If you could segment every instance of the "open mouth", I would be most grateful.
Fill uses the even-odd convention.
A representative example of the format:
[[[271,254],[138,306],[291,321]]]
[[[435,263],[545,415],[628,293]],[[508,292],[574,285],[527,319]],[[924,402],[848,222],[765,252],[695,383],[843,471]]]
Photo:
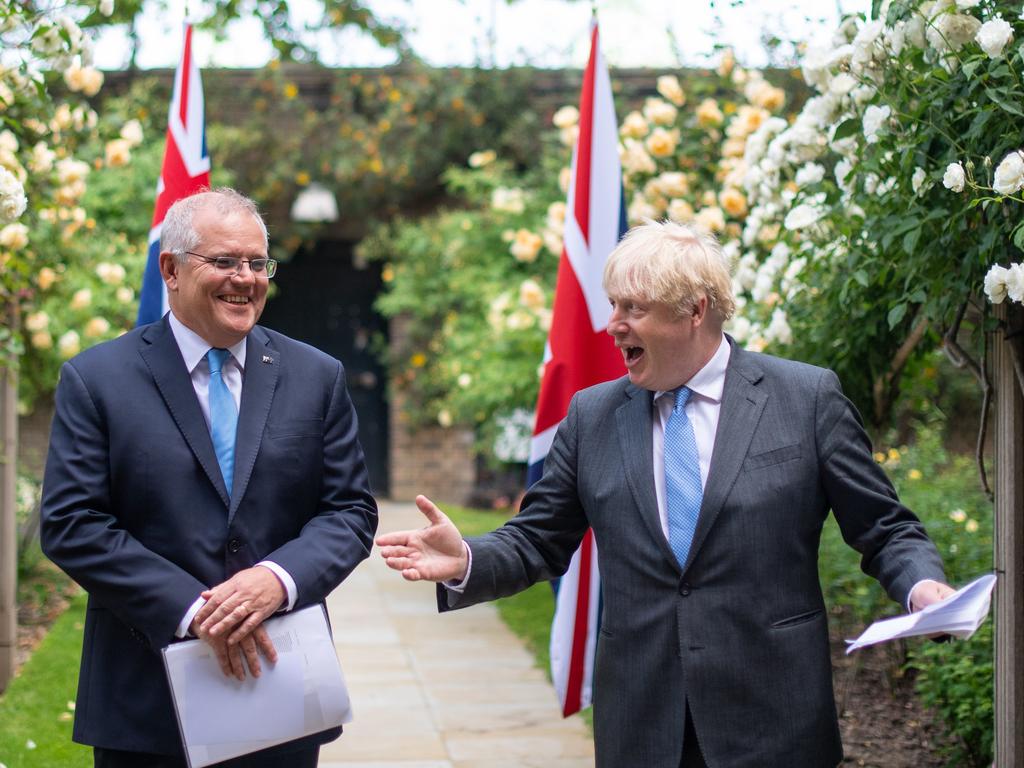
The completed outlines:
[[[250,298],[245,296],[233,295],[223,295],[219,297],[219,299],[229,304],[244,305],[250,303]]]
[[[630,365],[634,363],[642,357],[644,353],[644,349],[642,347],[630,346],[626,346],[622,348],[624,352],[626,365]]]

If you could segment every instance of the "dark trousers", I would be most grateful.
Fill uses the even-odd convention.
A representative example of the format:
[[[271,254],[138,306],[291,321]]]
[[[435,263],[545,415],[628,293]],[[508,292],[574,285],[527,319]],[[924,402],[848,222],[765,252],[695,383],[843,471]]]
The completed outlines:
[[[316,768],[318,762],[319,746],[291,751],[282,752],[279,747],[272,750],[264,750],[216,764],[209,768]],[[187,768],[185,757],[124,751],[94,747],[94,768]]]
[[[688,705],[686,711],[683,753],[680,768],[708,768],[707,764],[702,753],[690,713]]]

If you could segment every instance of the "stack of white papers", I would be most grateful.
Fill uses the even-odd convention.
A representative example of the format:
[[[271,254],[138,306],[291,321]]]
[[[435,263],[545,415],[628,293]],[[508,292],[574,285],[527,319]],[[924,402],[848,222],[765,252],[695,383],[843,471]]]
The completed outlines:
[[[990,610],[991,594],[996,582],[995,574],[986,574],[967,585],[945,600],[931,605],[916,613],[873,622],[856,640],[848,640],[847,654],[860,648],[894,639],[922,635],[947,634],[963,639],[969,638],[983,622]]]

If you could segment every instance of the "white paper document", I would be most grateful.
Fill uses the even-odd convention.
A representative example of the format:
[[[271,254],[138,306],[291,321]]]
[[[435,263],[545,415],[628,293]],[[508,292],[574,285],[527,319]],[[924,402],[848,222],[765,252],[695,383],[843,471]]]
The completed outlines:
[[[916,613],[873,622],[856,640],[848,640],[847,654],[860,648],[894,639],[922,635],[947,634],[963,639],[969,638],[983,622],[989,613],[992,591],[996,582],[995,574],[986,574],[957,591],[947,599],[929,606]]]
[[[244,682],[224,675],[210,646],[200,639],[174,644],[162,650],[189,768],[198,768],[338,726],[352,720],[349,697],[322,606],[318,605],[267,620],[264,625],[278,653],[278,661],[273,665],[261,657],[261,677],[255,678],[248,674]]]

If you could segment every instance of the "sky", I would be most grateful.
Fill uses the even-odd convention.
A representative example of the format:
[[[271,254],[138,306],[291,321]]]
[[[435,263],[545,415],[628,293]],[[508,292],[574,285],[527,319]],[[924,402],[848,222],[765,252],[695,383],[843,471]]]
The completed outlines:
[[[870,9],[870,0],[604,0],[596,0],[603,50],[610,67],[644,67],[701,66],[716,60],[715,44],[733,46],[741,63],[751,68],[770,64],[760,37],[766,32],[790,40],[828,39],[842,14]],[[413,0],[368,0],[367,4],[382,18],[399,20],[412,29],[409,39],[413,49],[432,66],[481,65],[502,67],[525,64],[556,68],[584,66],[587,55],[591,3],[577,0]],[[139,26],[142,41],[137,62],[143,68],[174,67],[180,54],[180,25],[185,13],[186,0],[150,0]],[[197,59],[201,67],[262,67],[273,55],[255,19],[234,23],[227,40],[218,43],[206,33],[195,36]],[[315,40],[322,63],[333,66],[383,66],[394,62],[394,54],[380,49],[369,37],[352,32],[323,34]],[[126,66],[128,45],[123,31],[108,31],[96,45],[96,64],[102,69],[117,69]],[[296,0],[295,22],[312,19],[317,5]],[[198,17],[202,17],[202,3],[188,0]]]

